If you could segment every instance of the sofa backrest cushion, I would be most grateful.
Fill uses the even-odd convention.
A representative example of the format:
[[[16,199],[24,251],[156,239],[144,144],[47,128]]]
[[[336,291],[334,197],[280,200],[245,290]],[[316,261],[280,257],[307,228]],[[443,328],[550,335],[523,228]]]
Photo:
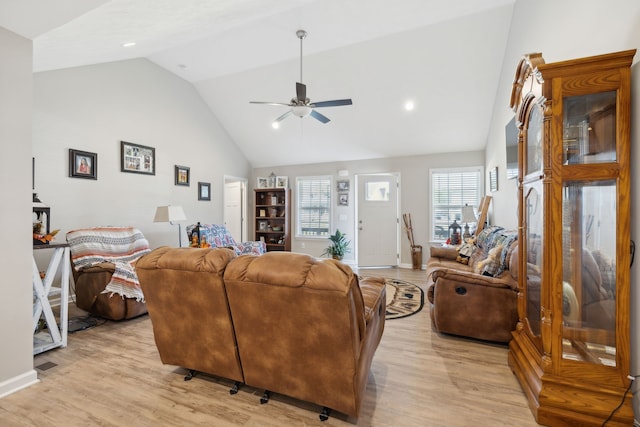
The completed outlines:
[[[329,259],[317,259],[308,255],[288,252],[269,252],[261,256],[243,255],[233,260],[226,269],[224,277],[239,348],[246,385],[267,389],[303,400],[315,402],[344,413],[353,414],[358,406],[355,395],[359,358],[366,327],[363,298],[357,277],[348,265]]]
[[[205,249],[160,247],[138,260],[136,270],[146,298],[149,315],[151,319],[156,344],[163,363],[180,366],[238,381],[244,381],[223,278],[223,274],[230,261],[236,257],[234,251],[222,248]]]

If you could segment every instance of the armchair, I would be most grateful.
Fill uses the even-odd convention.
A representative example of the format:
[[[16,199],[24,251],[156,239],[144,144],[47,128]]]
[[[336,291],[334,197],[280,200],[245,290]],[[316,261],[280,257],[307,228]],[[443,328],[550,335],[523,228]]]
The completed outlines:
[[[195,240],[196,246],[200,246],[199,243],[204,241],[212,247],[225,247],[233,249],[237,255],[250,254],[260,255],[266,253],[266,243],[261,241],[256,241],[236,242],[224,225],[212,224],[201,224],[200,222],[187,226],[186,231],[192,245]]]
[[[72,270],[75,286],[76,305],[81,309],[97,316],[112,320],[120,320],[132,318],[147,313],[147,307],[133,266],[138,258],[150,251],[148,242],[139,230],[131,227],[96,227],[69,231],[65,237],[70,247]]]

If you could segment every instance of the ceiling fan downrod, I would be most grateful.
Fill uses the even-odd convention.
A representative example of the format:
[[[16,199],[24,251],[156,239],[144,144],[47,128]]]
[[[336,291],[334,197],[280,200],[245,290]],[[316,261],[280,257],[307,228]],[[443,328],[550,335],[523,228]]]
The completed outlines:
[[[307,36],[307,32],[304,30],[299,29],[301,30],[297,30],[296,35],[300,40],[300,83],[303,83],[303,39]]]

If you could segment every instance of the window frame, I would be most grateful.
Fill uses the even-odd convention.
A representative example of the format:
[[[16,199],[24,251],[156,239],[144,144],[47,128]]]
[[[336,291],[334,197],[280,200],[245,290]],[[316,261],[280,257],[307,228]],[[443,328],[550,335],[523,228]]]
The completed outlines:
[[[334,194],[333,187],[333,177],[330,175],[316,175],[312,176],[300,176],[296,177],[296,181],[295,226],[295,238],[312,239],[326,239],[331,235],[332,219],[332,202]],[[305,200],[301,197],[300,190],[301,182],[313,180],[326,180],[328,194],[326,200],[327,218],[326,222],[327,226],[326,234],[311,235],[302,233],[302,225],[304,221],[301,218],[301,213],[304,208],[300,204]]]
[[[462,214],[462,207],[466,204],[472,205],[477,210],[481,199],[484,194],[484,166],[470,166],[466,167],[444,168],[429,168],[429,175],[430,207],[430,217],[431,226],[429,227],[430,233],[430,239],[434,242],[443,242],[447,241],[449,232],[448,227],[453,221],[451,211],[459,207],[460,211],[453,214],[453,218],[457,220],[459,225],[462,227],[465,225],[461,223]],[[465,197],[463,193],[460,198],[461,204],[459,205],[450,203],[446,204],[436,203],[435,199],[436,195],[434,188],[435,183],[434,179],[434,175],[439,174],[445,174],[450,175],[454,174],[471,173],[477,174],[477,183],[476,196],[477,200],[474,202]],[[448,222],[444,231],[444,238],[436,234],[436,229],[437,223],[442,221],[436,218],[436,208],[445,206],[448,211]]]

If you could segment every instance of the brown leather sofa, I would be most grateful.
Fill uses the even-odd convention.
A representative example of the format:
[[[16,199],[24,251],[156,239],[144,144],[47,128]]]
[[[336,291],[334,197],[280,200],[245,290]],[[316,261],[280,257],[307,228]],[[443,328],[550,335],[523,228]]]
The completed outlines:
[[[517,307],[517,293],[518,289],[517,276],[518,256],[517,243],[512,232],[506,232],[500,227],[489,227],[479,234],[476,247],[466,264],[460,262],[458,251],[452,247],[431,247],[431,256],[427,263],[428,290],[427,295],[431,305],[430,314],[433,328],[437,331],[449,334],[496,342],[508,342],[511,338],[511,333],[515,328],[518,320]],[[479,268],[492,248],[502,245],[502,250],[498,249],[496,269],[490,273]]]
[[[221,248],[208,249],[168,248],[163,246],[140,258],[135,267],[144,292],[158,350],[163,362],[231,379],[266,391],[261,402],[268,401],[269,392],[276,392],[323,406],[322,420],[327,418],[328,408],[358,417],[374,353],[380,341],[384,327],[386,300],[384,280],[372,278],[359,279],[348,266],[333,260],[317,259],[307,255],[287,252],[270,252],[260,256],[248,255],[236,256],[233,251]]]

